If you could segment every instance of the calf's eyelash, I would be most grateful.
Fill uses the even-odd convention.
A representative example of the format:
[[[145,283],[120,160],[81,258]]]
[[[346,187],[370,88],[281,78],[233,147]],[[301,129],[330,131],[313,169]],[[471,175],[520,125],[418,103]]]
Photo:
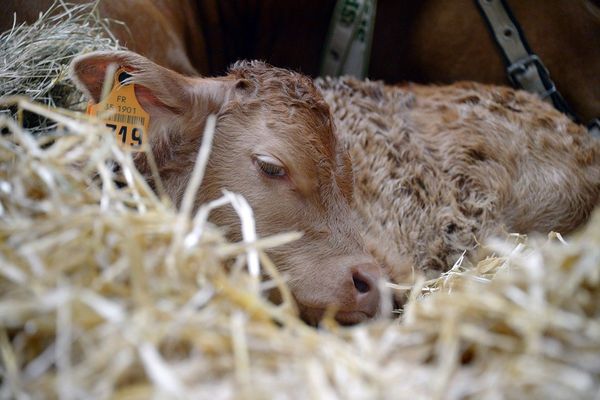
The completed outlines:
[[[256,164],[263,173],[269,177],[276,178],[280,178],[286,176],[286,171],[284,167],[270,162],[266,161],[259,156],[255,158]]]

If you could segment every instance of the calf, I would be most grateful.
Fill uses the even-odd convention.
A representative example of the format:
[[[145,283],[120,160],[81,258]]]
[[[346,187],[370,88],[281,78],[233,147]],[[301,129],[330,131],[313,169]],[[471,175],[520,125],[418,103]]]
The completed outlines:
[[[319,81],[320,92],[308,77],[258,62],[236,63],[225,78],[189,78],[128,52],[98,52],[78,57],[73,64],[73,77],[80,87],[97,103],[107,67],[113,63],[129,71],[139,101],[151,117],[149,141],[167,192],[178,204],[189,179],[208,114],[217,114],[216,136],[197,204],[220,197],[222,188],[243,194],[253,207],[260,236],[296,229],[305,233],[299,241],[272,250],[270,254],[286,274],[304,319],[316,323],[330,304],[338,307],[336,318],[343,323],[356,323],[376,315],[380,300],[377,282],[384,275],[396,281],[405,278],[411,267],[427,272],[445,270],[462,250],[470,248],[479,240],[505,229],[523,232],[556,229],[569,231],[586,219],[598,199],[600,188],[600,145],[581,128],[531,95],[505,88],[466,84],[439,88],[415,86],[404,89],[344,79]],[[232,209],[221,209],[213,214],[214,223],[230,227],[234,237],[237,220]],[[151,176],[143,154],[135,159],[141,172]]]

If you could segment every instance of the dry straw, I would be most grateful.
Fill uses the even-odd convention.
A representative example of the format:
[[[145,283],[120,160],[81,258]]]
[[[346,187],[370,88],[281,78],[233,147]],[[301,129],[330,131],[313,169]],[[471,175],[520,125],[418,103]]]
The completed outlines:
[[[487,245],[493,255],[473,266],[461,261],[439,279],[409,284],[410,298],[398,319],[384,318],[348,329],[326,320],[318,330],[307,326],[298,319],[285,281],[265,254],[267,249],[297,237],[294,233],[255,239],[251,211],[241,196],[231,193],[197,210],[184,206],[180,210],[154,193],[133,166],[131,155],[123,151],[103,126],[78,114],[13,98],[2,101],[56,122],[56,129],[46,136],[35,135],[8,116],[0,116],[0,248],[0,398],[226,399],[230,398],[357,399],[449,399],[472,398],[499,399],[599,399],[600,386],[600,213],[596,213],[586,228],[566,241],[561,238],[500,241]],[[230,243],[207,219],[211,209],[231,203],[240,216],[245,234],[242,243]],[[209,123],[186,197],[192,198],[198,189],[213,130]],[[276,286],[283,294],[284,304],[274,306],[265,299],[265,289]]]
[[[100,18],[96,10],[98,1],[87,4],[69,4],[62,1],[57,1],[31,25],[14,23],[12,29],[0,34],[0,95],[6,96],[15,95],[24,95],[49,105],[73,109],[82,109],[85,103],[82,95],[68,78],[68,67],[71,60],[81,52],[96,50],[115,50],[121,48],[108,29],[108,21]],[[48,124],[43,120],[25,121],[39,129],[43,128]]]

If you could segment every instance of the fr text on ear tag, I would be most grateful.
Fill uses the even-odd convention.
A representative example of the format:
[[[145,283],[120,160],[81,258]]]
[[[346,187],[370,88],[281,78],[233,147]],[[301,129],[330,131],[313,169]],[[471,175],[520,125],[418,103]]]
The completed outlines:
[[[87,109],[87,113],[97,117],[105,122],[106,126],[113,130],[119,143],[134,150],[140,150],[144,140],[146,141],[150,118],[149,115],[142,107],[136,97],[135,92],[134,84],[125,84],[121,83],[130,76],[128,72],[121,68],[116,71],[114,78],[113,86],[108,96],[98,104],[89,103]]]

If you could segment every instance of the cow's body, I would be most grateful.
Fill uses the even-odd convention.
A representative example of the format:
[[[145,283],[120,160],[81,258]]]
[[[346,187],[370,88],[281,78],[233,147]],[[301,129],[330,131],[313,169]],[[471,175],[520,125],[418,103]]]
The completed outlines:
[[[247,1],[239,0],[104,0],[99,3],[102,16],[126,22],[124,26],[111,24],[117,36],[129,49],[145,55],[160,64],[184,73],[199,73],[203,75],[220,75],[226,72],[228,66],[239,59],[263,59],[276,66],[293,69],[316,77],[335,0],[280,1],[276,0]],[[494,84],[508,84],[502,58],[491,38],[473,0],[433,0],[419,1],[397,0],[379,0],[372,51],[370,77],[392,83],[407,81],[427,83],[449,83],[459,80],[469,80]],[[524,0],[509,2],[533,49],[547,65],[560,91],[585,122],[600,115],[600,2],[596,0]],[[4,13],[0,17],[0,30],[9,28],[12,23],[11,11],[16,10],[20,20],[33,20],[38,12],[47,8],[52,0],[5,0],[3,4]]]
[[[383,80],[389,84],[407,81],[425,83],[449,83],[465,80],[501,85],[509,85],[503,60],[473,0],[378,0],[370,63],[369,78]],[[210,36],[205,37],[210,49],[208,56],[211,75],[224,73],[229,64],[240,58],[265,60],[274,65],[295,70],[314,77],[318,74],[328,28],[336,0],[310,0],[285,2],[276,0],[246,1],[201,0],[197,2],[201,12],[198,19]],[[549,69],[553,80],[567,101],[585,121],[600,117],[600,9],[599,0],[509,0],[508,2],[521,25],[531,47],[541,58]]]

